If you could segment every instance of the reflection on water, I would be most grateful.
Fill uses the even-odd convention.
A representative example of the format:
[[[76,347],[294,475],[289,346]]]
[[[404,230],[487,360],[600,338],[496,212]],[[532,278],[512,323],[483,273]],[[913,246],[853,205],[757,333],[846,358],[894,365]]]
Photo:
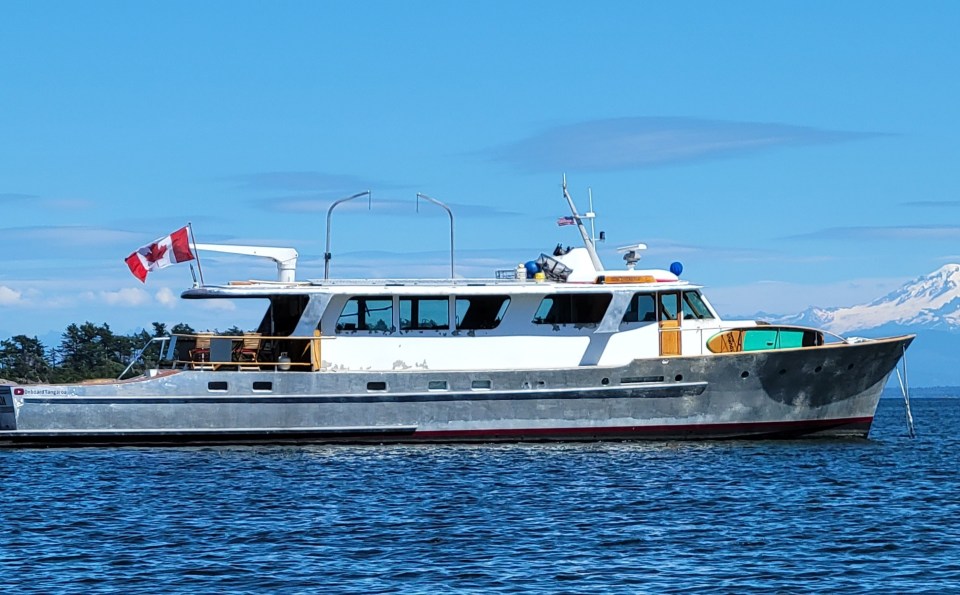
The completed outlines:
[[[0,565],[6,586],[36,591],[249,592],[659,592],[828,591],[943,592],[960,587],[960,399],[915,399],[913,405],[919,438],[907,439],[902,402],[884,399],[870,440],[805,440],[778,442],[587,443],[444,446],[332,446],[147,449],[123,448],[1,451],[3,531],[0,535]]]

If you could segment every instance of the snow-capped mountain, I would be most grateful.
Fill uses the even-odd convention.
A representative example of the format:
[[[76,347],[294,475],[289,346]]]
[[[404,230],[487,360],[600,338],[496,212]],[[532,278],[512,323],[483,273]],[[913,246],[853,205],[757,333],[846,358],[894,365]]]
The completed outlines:
[[[918,330],[960,331],[960,264],[948,264],[933,272],[907,283],[895,291],[866,304],[839,308],[810,308],[796,315],[765,318],[774,322],[817,327],[839,334],[848,334],[854,331],[865,331],[885,326],[908,327]]]

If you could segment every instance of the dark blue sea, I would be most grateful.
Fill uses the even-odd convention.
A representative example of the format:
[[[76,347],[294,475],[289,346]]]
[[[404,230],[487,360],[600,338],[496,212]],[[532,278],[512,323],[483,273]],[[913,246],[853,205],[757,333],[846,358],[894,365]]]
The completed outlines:
[[[960,592],[960,399],[913,399],[918,438],[908,438],[902,400],[883,399],[870,440],[826,440],[747,442],[510,444],[470,446],[335,446],[199,448],[103,448],[0,451],[0,590],[13,593],[547,593],[931,593]]]

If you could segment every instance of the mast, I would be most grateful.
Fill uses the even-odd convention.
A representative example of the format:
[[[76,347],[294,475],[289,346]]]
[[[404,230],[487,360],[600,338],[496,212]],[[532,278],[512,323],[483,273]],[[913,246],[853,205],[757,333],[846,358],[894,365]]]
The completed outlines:
[[[594,217],[591,203],[591,211],[582,217],[578,212],[572,198],[568,192],[565,174],[563,176],[563,194],[567,201],[574,219],[582,238],[585,247],[596,271],[600,272],[604,270],[603,266],[597,254],[594,241],[588,233],[583,223],[583,218],[588,218],[592,221]]]

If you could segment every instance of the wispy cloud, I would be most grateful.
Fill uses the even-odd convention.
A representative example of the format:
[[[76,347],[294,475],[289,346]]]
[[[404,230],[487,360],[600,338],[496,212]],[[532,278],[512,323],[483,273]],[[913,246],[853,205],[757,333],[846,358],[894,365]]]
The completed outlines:
[[[37,205],[53,209],[80,210],[89,209],[95,206],[94,202],[86,199],[68,198],[45,198],[38,195],[21,193],[0,193],[0,203],[12,203],[19,202],[21,203],[32,202]]]
[[[732,286],[714,286],[710,288],[710,301],[725,317],[750,317],[759,312],[781,315],[798,313],[810,307],[841,307],[865,303],[875,297],[881,296],[899,287],[907,278],[858,278],[838,282],[815,284],[806,284],[775,281],[761,281],[748,284]]]
[[[62,199],[49,199],[44,201],[43,204],[48,207],[60,210],[85,210],[93,208],[96,204],[94,202],[86,199],[73,199],[66,198]]]
[[[834,227],[803,234],[787,236],[787,239],[812,240],[874,240],[893,241],[922,239],[923,240],[950,240],[960,238],[960,225],[915,225],[913,226],[875,226],[853,227]]]
[[[92,226],[31,226],[0,229],[0,236],[7,241],[42,241],[60,246],[65,245],[73,246],[108,245],[120,242],[133,242],[136,248],[136,242],[143,239],[142,235],[137,233]]]
[[[378,215],[395,215],[406,216],[417,215],[418,211],[415,194],[408,199],[381,199],[374,196],[369,200],[365,197],[358,198],[352,202],[344,203],[337,210],[353,211],[366,210],[376,211]],[[256,203],[263,208],[278,212],[295,213],[325,213],[335,199],[323,196],[291,196],[261,200]],[[490,205],[458,203],[446,203],[457,217],[488,218],[510,216],[516,216],[521,213],[499,209]],[[432,214],[446,216],[445,212],[422,199],[418,212],[428,216]]]
[[[826,130],[811,127],[772,123],[725,121],[676,117],[628,117],[590,121],[556,127],[514,143],[495,148],[488,152],[493,159],[504,162],[526,171],[607,171],[645,168],[725,157],[782,147],[837,143],[879,136],[873,133]]]
[[[224,179],[239,185],[242,189],[253,190],[308,192],[317,192],[325,195],[340,193],[348,195],[372,188],[396,188],[401,187],[394,184],[343,174],[333,174],[311,171],[278,171],[236,175]]]
[[[39,198],[38,196],[29,194],[17,193],[0,193],[0,203],[5,202],[25,201]]]
[[[900,203],[902,206],[928,208],[955,208],[960,207],[960,200],[944,200],[940,201],[932,200],[925,200],[923,201],[911,201]]]

